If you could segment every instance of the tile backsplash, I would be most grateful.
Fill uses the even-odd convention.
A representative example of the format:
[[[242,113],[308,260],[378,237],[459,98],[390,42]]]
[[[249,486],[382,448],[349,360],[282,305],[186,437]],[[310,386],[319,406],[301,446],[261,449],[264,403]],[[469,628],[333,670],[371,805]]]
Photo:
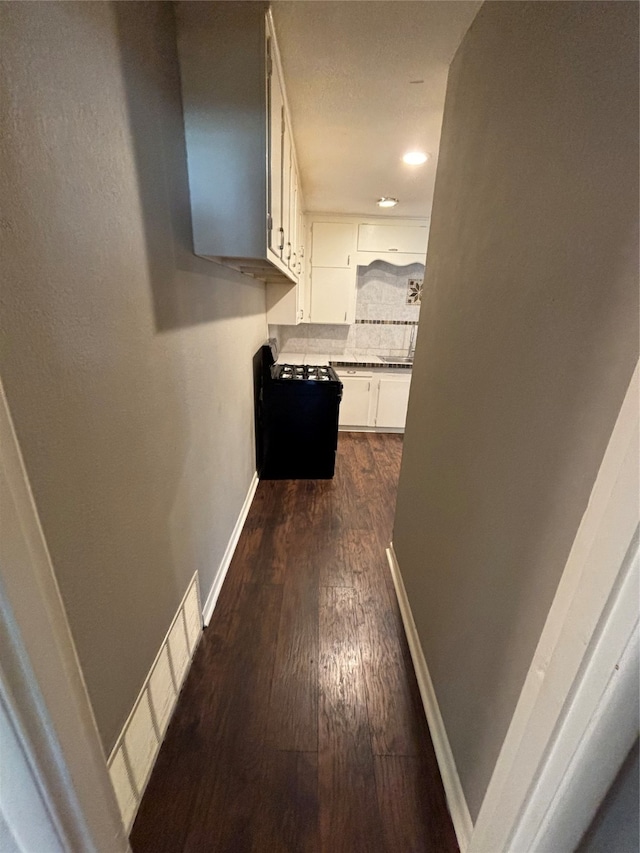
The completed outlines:
[[[424,265],[416,264],[400,267],[381,261],[376,261],[366,267],[359,267],[357,279],[356,320],[400,320],[418,322],[420,306],[407,303],[409,280],[423,279]]]
[[[329,354],[351,352],[359,355],[376,354],[403,355],[408,351],[412,330],[419,320],[420,304],[408,304],[409,281],[423,280],[424,265],[418,263],[402,267],[395,266],[382,261],[376,261],[368,266],[358,268],[356,299],[356,323],[352,325],[302,324],[295,326],[284,326],[270,327],[270,333],[278,337],[280,349],[285,352],[320,352]]]

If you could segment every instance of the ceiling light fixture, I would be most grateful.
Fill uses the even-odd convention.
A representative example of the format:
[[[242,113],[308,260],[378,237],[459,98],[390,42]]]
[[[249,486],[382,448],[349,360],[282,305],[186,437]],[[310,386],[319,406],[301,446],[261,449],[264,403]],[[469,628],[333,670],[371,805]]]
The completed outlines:
[[[378,207],[387,208],[393,207],[397,205],[399,201],[397,198],[389,197],[382,197],[378,199],[377,203]]]
[[[428,154],[423,152],[417,151],[413,151],[405,154],[402,159],[406,164],[413,165],[420,165],[424,163],[428,160],[429,156]]]

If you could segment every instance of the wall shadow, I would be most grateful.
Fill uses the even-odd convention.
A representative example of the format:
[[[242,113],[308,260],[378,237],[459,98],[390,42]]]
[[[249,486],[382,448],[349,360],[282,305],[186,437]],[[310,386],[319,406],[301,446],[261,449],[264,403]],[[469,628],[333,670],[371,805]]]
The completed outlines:
[[[161,26],[141,28],[139,3],[115,3],[113,7],[120,47],[121,69],[138,178],[139,192],[147,249],[147,259],[157,330],[161,332],[236,316],[246,316],[246,300],[242,299],[243,291],[264,291],[266,285],[219,264],[197,257],[193,251],[191,214],[181,91],[177,49],[175,16],[172,4],[158,4],[147,11],[161,18]]]

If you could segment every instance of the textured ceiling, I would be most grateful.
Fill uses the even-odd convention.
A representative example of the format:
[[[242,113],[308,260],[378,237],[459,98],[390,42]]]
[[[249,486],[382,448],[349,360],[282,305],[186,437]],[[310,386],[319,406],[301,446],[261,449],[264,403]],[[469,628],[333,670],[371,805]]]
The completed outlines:
[[[272,8],[281,55],[306,206],[309,211],[372,214],[383,213],[374,203],[382,195],[398,197],[401,204],[384,215],[428,217],[431,209],[448,67],[481,2],[417,0],[375,0],[275,0]],[[431,153],[430,161],[419,167],[409,167],[401,161],[403,152],[418,148]]]

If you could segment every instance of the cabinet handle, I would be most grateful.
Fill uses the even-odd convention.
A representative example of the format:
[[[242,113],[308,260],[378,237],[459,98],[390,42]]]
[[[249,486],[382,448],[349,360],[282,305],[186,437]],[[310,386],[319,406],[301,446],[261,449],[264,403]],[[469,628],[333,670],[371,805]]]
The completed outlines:
[[[347,370],[347,373],[350,374],[356,374],[356,370]]]
[[[399,250],[396,248],[389,248],[388,251],[391,252],[396,252]]]
[[[347,267],[350,266],[350,255],[348,255],[347,258]]]
[[[284,249],[284,229],[283,227],[279,227],[278,231],[279,230],[281,238],[280,243],[278,248],[281,253]]]
[[[345,311],[344,318],[345,323],[347,319],[347,312]]]
[[[304,317],[304,309],[301,309],[300,312],[300,319],[302,320]]]
[[[288,253],[287,258],[288,262],[291,258],[292,256],[292,246],[290,242],[287,243],[288,249]]]

